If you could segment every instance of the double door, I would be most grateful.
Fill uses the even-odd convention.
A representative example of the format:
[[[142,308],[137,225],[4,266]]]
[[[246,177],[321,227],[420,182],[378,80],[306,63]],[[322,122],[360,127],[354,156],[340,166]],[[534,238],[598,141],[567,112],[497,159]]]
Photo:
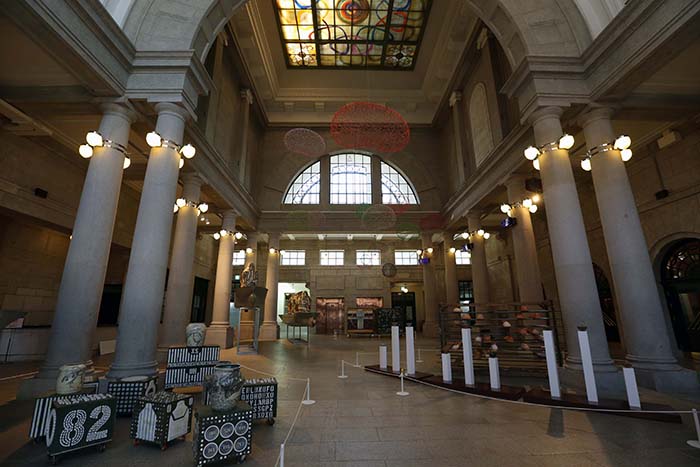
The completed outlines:
[[[344,298],[317,298],[316,303],[316,310],[318,314],[316,329],[316,334],[325,334],[344,333]]]

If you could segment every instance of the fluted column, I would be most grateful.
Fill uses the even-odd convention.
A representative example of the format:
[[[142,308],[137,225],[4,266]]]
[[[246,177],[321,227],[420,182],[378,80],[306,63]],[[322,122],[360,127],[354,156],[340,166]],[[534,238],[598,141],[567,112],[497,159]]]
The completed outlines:
[[[580,367],[581,360],[577,334],[577,327],[582,325],[587,326],[594,365],[597,371],[614,371],[609,353],[586,233],[570,160],[568,150],[558,149],[554,146],[546,146],[539,158],[544,195],[547,202],[547,220],[560,306],[565,326],[568,353],[566,362],[567,366]],[[561,108],[549,107],[536,112],[532,117],[535,140],[538,146],[544,146],[559,140],[563,133],[560,120]]]
[[[172,346],[180,346],[185,344],[185,328],[190,322],[194,281],[193,270],[194,266],[195,246],[197,234],[198,207],[187,205],[178,210],[172,248],[165,300],[165,304],[159,339],[159,350],[162,355],[167,353],[167,349]],[[183,184],[183,198],[195,204],[199,203],[202,180],[196,173],[189,173],[182,176]]]
[[[486,304],[490,302],[490,294],[489,279],[485,249],[485,239],[479,235],[472,235],[468,241],[472,244],[471,253],[472,283],[473,287],[474,302],[477,304]],[[475,232],[482,228],[481,217],[479,212],[473,211],[467,215],[468,227],[469,232]]]
[[[425,232],[421,234],[422,246],[424,253],[430,260],[427,264],[422,264],[424,297],[425,307],[425,322],[423,326],[423,334],[428,337],[438,337],[440,329],[439,326],[439,308],[436,287],[435,270],[433,262],[434,260],[434,254],[427,251],[429,247],[433,249],[432,234]]]
[[[230,309],[232,282],[232,267],[235,238],[233,234],[236,230],[236,219],[237,213],[233,210],[228,210],[223,213],[222,229],[232,233],[219,237],[219,245],[215,283],[212,321],[207,331],[206,340],[207,345],[217,345],[224,349],[233,347],[233,330],[230,326]]]
[[[445,232],[443,245],[445,266],[445,279],[446,303],[453,305],[459,304],[459,295],[456,266],[455,251],[451,251],[454,245],[453,236],[452,232]]]
[[[542,302],[544,298],[542,288],[540,271],[530,210],[524,206],[514,207],[511,213],[516,220],[516,225],[511,229],[516,267],[517,280],[520,302],[533,304]],[[506,183],[509,202],[513,205],[522,201],[529,196],[525,189],[525,175],[513,175]]]
[[[253,103],[253,93],[248,89],[241,90],[242,106],[242,120],[241,133],[240,150],[239,177],[240,182],[245,186],[248,186],[246,178],[247,178],[248,166],[248,139],[250,116],[250,109]]]
[[[54,387],[58,370],[63,364],[82,363],[92,367],[92,341],[100,307],[123,174],[124,154],[115,147],[96,147],[90,160],[72,232],[72,238],[64,265],[46,358],[37,378],[26,381],[21,390],[22,395],[32,396]],[[102,107],[103,115],[98,131],[105,140],[110,140],[124,147],[128,144],[130,126],[136,115],[124,105],[107,104]]]
[[[245,259],[244,270],[251,264],[255,266],[257,273],[258,269],[257,259],[258,239],[258,233],[247,233],[247,245]],[[244,340],[248,340],[253,338],[254,322],[255,315],[254,312],[246,309],[241,309],[241,321],[240,338]],[[263,284],[260,277],[258,277],[258,286],[262,288]]]
[[[668,334],[658,290],[636,204],[620,152],[612,147],[616,137],[611,121],[612,109],[594,109],[583,117],[582,121],[587,147],[594,148],[607,144],[611,145],[591,158],[592,175],[600,217],[618,305],[620,309],[625,345],[627,352],[626,358],[635,368],[653,370],[679,370],[677,363],[672,351],[671,341]]]
[[[140,201],[120,311],[116,353],[108,376],[114,378],[137,375],[154,375],[157,369],[156,355],[159,324],[162,308],[172,224],[172,212],[176,194],[180,155],[176,149],[168,146],[151,148]],[[185,109],[173,103],[159,103],[156,107],[158,114],[156,129],[162,138],[178,144],[182,143],[187,113]]]
[[[277,307],[280,259],[279,247],[280,235],[278,232],[272,232],[268,234],[269,238],[268,245],[269,248],[267,260],[266,283],[267,293],[265,301],[263,324],[260,331],[260,340],[276,340],[278,327],[277,322]]]
[[[454,145],[454,154],[458,180],[457,187],[459,187],[465,182],[464,157],[463,159],[464,122],[463,113],[461,109],[461,104],[462,96],[461,92],[455,91],[450,95],[449,104],[452,110],[453,131]]]

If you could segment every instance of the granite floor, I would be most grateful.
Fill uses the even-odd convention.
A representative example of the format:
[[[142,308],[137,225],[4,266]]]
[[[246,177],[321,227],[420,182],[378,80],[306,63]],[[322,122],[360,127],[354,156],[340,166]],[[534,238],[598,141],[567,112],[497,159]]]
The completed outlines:
[[[260,355],[238,357],[233,350],[223,352],[223,358],[241,362],[244,366],[277,375],[280,385],[279,414],[274,426],[256,421],[253,438],[253,452],[244,464],[251,466],[274,466],[282,443],[299,408],[305,384],[288,378],[311,378],[311,397],[317,401],[316,405],[302,406],[299,418],[286,445],[285,466],[405,467],[496,466],[700,466],[700,451],[686,446],[686,440],[695,437],[692,419],[685,417],[683,425],[640,420],[610,415],[574,412],[520,405],[459,395],[410,383],[406,386],[410,396],[397,397],[398,380],[347,367],[348,379],[338,379],[340,360],[376,364],[378,339],[315,336],[310,346],[292,344],[284,340],[263,344]],[[27,439],[32,403],[12,400],[13,389],[21,379],[1,379],[33,371],[35,365],[2,365],[0,376],[0,466],[42,466],[48,464],[45,447]],[[150,445],[134,446],[129,438],[129,418],[119,418],[115,438],[103,454],[92,450],[63,457],[59,465],[87,467],[166,465],[170,467],[193,465],[190,439],[174,444],[165,451]],[[438,361],[438,354],[425,351],[418,370],[435,371]],[[418,339],[418,348],[435,349],[438,344],[434,341]],[[674,406],[685,409],[693,405],[688,400],[673,400]],[[644,396],[669,402],[668,398],[649,393]],[[243,374],[252,378],[257,374],[246,368]],[[107,365],[109,359],[101,359],[97,365]]]

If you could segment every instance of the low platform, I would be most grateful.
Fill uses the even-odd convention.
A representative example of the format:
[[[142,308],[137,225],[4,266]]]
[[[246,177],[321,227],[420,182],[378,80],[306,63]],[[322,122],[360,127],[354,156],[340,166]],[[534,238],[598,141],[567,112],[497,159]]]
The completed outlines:
[[[394,372],[390,369],[384,370],[379,367],[379,365],[368,365],[363,367],[367,371],[375,373],[398,377],[400,376],[400,373]],[[410,375],[406,374],[405,377],[407,379],[411,379],[422,380],[433,376],[431,373],[416,372],[414,375]]]
[[[456,379],[451,383],[444,382],[440,376],[432,376],[423,380],[425,382],[448,389],[468,394],[474,394],[501,399],[516,401],[521,398],[525,392],[525,388],[504,385],[497,391],[492,389],[489,384],[483,383],[477,383],[472,387],[466,386],[463,380]]]
[[[681,415],[674,413],[646,413],[642,411],[673,411],[672,407],[665,405],[642,402],[642,407],[641,411],[629,408],[628,402],[621,400],[601,399],[597,405],[590,404],[585,396],[581,395],[563,393],[561,399],[552,399],[549,392],[540,388],[528,390],[524,395],[522,399],[526,402],[534,403],[566,408],[586,408],[608,410],[615,410],[620,412],[599,412],[615,415],[674,423],[682,423]]]

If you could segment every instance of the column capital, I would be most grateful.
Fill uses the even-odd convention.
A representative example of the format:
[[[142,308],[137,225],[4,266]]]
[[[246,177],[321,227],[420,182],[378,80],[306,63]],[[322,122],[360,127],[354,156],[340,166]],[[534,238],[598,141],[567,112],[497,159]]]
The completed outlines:
[[[190,114],[181,104],[172,102],[160,102],[155,105],[155,109],[159,115],[163,114],[170,113],[184,120],[185,121],[189,118]]]
[[[100,109],[102,110],[103,114],[111,114],[119,116],[125,119],[130,123],[132,123],[138,120],[138,113],[128,106],[124,104],[115,102],[105,102],[100,105]]]
[[[236,220],[238,213],[232,209],[228,209],[230,210],[223,211],[222,228],[226,230],[233,231],[236,229]]]
[[[248,232],[246,233],[247,241],[247,245],[250,246],[254,244],[257,245],[259,238],[260,234],[257,232]]]
[[[527,191],[525,185],[525,181],[527,178],[527,176],[523,174],[512,174],[505,180],[504,184],[506,187],[508,200],[510,204],[517,201],[521,201]]]
[[[201,186],[203,182],[202,178],[198,174],[194,172],[189,172],[184,174],[180,177],[183,183],[183,195],[186,200],[193,202],[199,202],[200,198],[201,190]]]
[[[254,101],[254,98],[253,94],[250,89],[242,89],[240,93],[241,97],[248,105],[252,105]]]
[[[450,107],[454,107],[456,104],[462,100],[462,93],[459,91],[453,91],[450,96],[449,101],[449,103]]]
[[[277,248],[279,247],[280,237],[281,236],[280,232],[269,232],[267,233],[268,239],[268,244],[270,247]]]
[[[468,230],[472,231],[477,230],[482,227],[481,216],[481,211],[473,210],[468,212],[466,216],[468,225]]]
[[[559,107],[544,107],[536,111],[530,115],[529,120],[532,125],[536,144],[538,146],[542,146],[559,140],[563,133],[561,122],[561,117],[563,109]]]
[[[529,122],[534,125],[540,120],[545,119],[549,119],[554,118],[559,119],[563,113],[563,109],[561,107],[553,106],[543,107],[539,108],[531,113],[528,118]]]

